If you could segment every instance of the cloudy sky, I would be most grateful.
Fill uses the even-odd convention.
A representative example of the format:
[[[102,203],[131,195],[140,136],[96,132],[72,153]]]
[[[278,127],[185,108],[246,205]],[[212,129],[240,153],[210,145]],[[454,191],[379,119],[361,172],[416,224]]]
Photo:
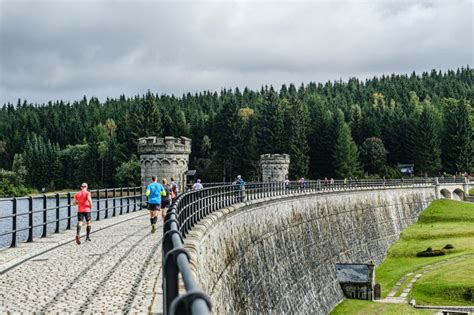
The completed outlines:
[[[282,83],[321,82],[357,77],[364,78],[385,73],[405,73],[435,69],[445,70],[473,64],[473,5],[471,0],[419,1],[355,1],[240,1],[149,1],[35,0],[0,0],[0,105],[9,102],[16,103],[18,97],[36,103],[60,99],[71,101],[81,99],[83,95],[105,98],[141,94],[149,89],[153,92],[171,94],[247,86],[254,89],[271,84],[279,88]]]

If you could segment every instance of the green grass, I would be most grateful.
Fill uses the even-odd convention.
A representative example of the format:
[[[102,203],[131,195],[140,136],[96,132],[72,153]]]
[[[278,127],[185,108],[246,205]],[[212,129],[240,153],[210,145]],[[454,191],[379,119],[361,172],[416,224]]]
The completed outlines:
[[[385,260],[376,270],[376,281],[380,283],[382,288],[382,295],[384,298],[398,280],[405,274],[432,263],[467,254],[474,254],[474,204],[453,201],[451,200],[436,200],[421,215],[419,221],[406,229],[402,233],[399,241],[392,245]],[[456,247],[452,250],[447,251],[447,255],[434,257],[428,257],[420,258],[416,257],[416,253],[425,250],[429,247],[436,249],[440,249],[449,243]]]
[[[469,258],[444,265],[429,272],[422,276],[414,285],[412,296],[416,301],[417,304],[426,305],[474,305],[473,297],[474,293],[474,257],[470,256]]]
[[[417,314],[434,314],[433,311],[422,310],[418,310],[413,308],[406,304],[390,304],[359,300],[345,300],[336,307],[331,311],[330,315],[348,315],[346,314],[355,315],[380,314],[387,315]]]
[[[474,188],[471,188],[469,191],[469,196],[474,196]]]
[[[456,259],[437,266],[433,266],[431,270],[423,275],[415,284],[410,296],[415,299],[418,305],[470,305],[474,304],[464,300],[467,289],[471,287],[474,295],[474,204],[449,200],[436,200],[420,216],[418,222],[405,229],[400,236],[400,240],[391,246],[385,260],[376,270],[376,281],[381,284],[383,297],[385,297],[403,275],[409,272],[420,271],[424,266],[445,260]],[[330,314],[338,314],[433,314],[436,312],[415,309],[405,304],[388,304],[366,301],[348,299],[339,304]],[[436,249],[442,249],[446,244],[454,245],[454,249],[446,251],[446,256],[416,258],[416,253],[425,250],[429,247]]]

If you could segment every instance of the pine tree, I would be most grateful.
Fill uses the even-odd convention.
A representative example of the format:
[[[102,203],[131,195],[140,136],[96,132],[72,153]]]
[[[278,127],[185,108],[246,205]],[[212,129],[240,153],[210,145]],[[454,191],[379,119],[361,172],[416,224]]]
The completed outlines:
[[[425,101],[423,110],[420,117],[419,126],[416,136],[416,143],[414,153],[414,158],[415,170],[422,175],[435,175],[441,169],[441,163],[440,136],[439,138],[440,130],[440,117],[435,108],[432,107],[430,103]]]
[[[333,130],[335,134],[335,140],[333,152],[334,172],[336,178],[343,178],[351,176],[356,176],[360,174],[360,167],[358,163],[358,152],[357,147],[350,133],[350,129],[348,125],[344,120],[344,115],[342,111],[338,110],[335,116],[333,126]]]

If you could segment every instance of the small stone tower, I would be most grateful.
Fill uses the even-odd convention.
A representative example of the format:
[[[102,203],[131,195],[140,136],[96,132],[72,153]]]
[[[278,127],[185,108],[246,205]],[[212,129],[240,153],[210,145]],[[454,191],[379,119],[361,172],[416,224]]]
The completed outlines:
[[[284,181],[286,176],[288,175],[290,160],[290,156],[287,154],[265,154],[260,156],[260,164],[262,171],[262,179],[264,182],[273,181]]]
[[[186,173],[188,169],[189,155],[191,151],[191,139],[184,137],[177,138],[169,136],[162,138],[153,136],[140,138],[138,142],[138,153],[140,154],[141,168],[141,184],[146,187],[151,181],[151,176],[156,175],[160,183],[162,178],[166,178],[169,181],[172,176],[179,185],[179,191],[184,192],[186,185]]]

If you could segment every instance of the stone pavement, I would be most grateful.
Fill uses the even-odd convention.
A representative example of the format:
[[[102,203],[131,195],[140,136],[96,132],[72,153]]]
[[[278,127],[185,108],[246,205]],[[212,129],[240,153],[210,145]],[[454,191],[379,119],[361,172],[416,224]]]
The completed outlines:
[[[85,242],[83,237],[81,245],[76,245],[73,241],[75,230],[66,231],[28,244],[22,244],[17,248],[0,250],[0,310],[0,314],[9,313],[131,313],[162,313],[161,267],[162,253],[161,249],[162,227],[160,222],[156,234],[150,234],[148,211],[139,211],[109,219],[93,222],[92,242]]]

